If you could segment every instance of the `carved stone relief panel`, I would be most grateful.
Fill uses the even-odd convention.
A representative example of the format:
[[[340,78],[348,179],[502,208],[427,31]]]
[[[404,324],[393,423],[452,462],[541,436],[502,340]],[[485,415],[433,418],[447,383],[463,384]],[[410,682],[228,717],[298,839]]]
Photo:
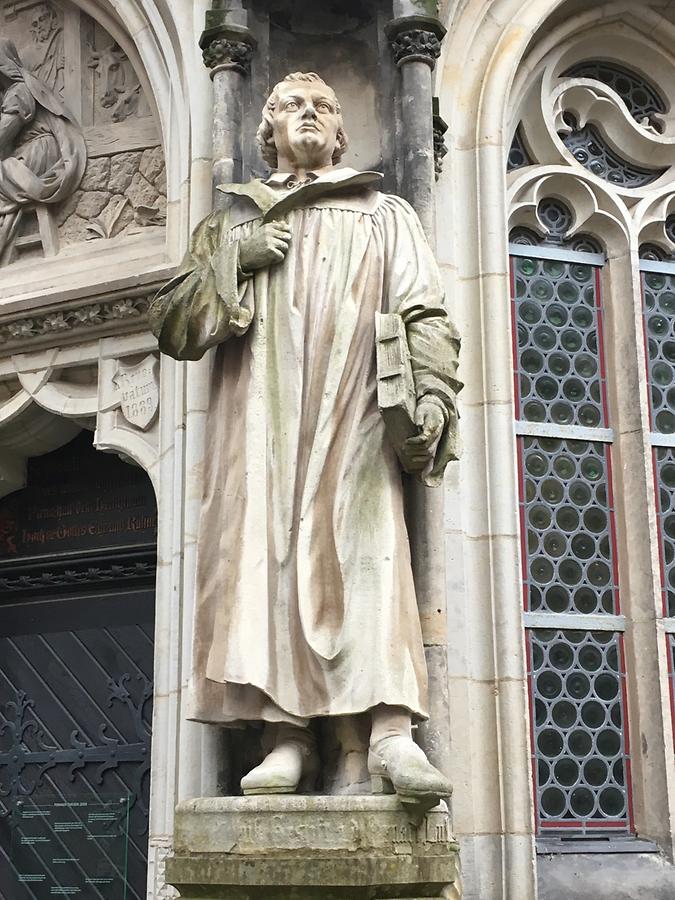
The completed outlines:
[[[94,240],[107,241],[120,237],[144,236],[151,229],[163,228],[166,215],[166,184],[164,158],[155,116],[132,61],[110,34],[69,0],[0,0],[0,265],[59,254],[68,245]]]

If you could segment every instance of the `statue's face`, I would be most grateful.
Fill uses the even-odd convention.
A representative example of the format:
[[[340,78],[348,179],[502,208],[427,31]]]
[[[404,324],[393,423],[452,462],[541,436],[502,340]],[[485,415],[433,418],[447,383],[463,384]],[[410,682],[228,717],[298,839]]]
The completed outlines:
[[[54,25],[55,14],[53,9],[46,4],[36,7],[31,24],[31,30],[36,39],[41,42],[48,40],[51,35]]]
[[[319,167],[330,164],[336,146],[339,121],[336,98],[331,89],[319,83],[288,82],[280,87],[273,122],[273,137],[279,157],[300,164]]]

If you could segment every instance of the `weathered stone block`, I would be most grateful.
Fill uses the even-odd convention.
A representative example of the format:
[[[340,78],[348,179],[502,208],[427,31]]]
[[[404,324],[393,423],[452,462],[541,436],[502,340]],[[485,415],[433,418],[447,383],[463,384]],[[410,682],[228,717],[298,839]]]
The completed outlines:
[[[396,797],[346,796],[262,796],[200,799],[181,804],[176,811],[175,856],[167,862],[167,881],[177,887],[184,899],[209,898],[221,900],[301,900],[360,900],[384,900],[398,898],[442,897],[445,889],[458,881],[458,848],[450,832],[449,814],[444,804],[429,812],[418,825],[412,823]]]

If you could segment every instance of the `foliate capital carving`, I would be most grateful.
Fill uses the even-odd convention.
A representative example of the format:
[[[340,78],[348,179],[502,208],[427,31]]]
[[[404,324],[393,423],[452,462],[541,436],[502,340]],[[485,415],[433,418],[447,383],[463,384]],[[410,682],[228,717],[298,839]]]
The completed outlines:
[[[434,69],[436,60],[440,57],[442,40],[445,35],[446,30],[439,20],[431,17],[421,16],[409,16],[393,20],[384,28],[391,46],[395,62],[398,68],[407,62],[418,61],[424,62]]]
[[[203,32],[199,43],[203,53],[204,64],[210,69],[212,79],[218,71],[225,69],[236,71],[243,75],[249,75],[251,70],[251,61],[256,42],[246,27],[227,26],[210,28]]]

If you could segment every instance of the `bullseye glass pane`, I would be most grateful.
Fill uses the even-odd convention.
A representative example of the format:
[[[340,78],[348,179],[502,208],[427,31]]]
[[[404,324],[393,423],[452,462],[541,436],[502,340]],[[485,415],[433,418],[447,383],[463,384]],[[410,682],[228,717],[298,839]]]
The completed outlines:
[[[534,722],[533,759],[537,791],[539,823],[541,830],[587,833],[603,828],[619,831],[628,831],[628,750],[620,724],[625,721],[624,700],[624,673],[618,662],[621,658],[619,634],[607,632],[576,632],[552,630],[529,630],[528,636],[532,706],[537,712]]]
[[[526,609],[551,613],[618,614],[618,587],[614,564],[613,511],[609,486],[609,447],[603,443],[526,436],[518,438],[521,476],[521,519],[523,539]],[[675,503],[673,517],[673,556],[675,560]]]
[[[662,567],[662,587],[664,606],[664,615],[671,617],[675,616],[675,449],[662,447],[654,449],[656,476],[658,488],[656,495]]]
[[[675,434],[675,275],[655,272],[643,272],[642,277],[643,299],[643,315],[647,352],[648,375],[650,386],[650,400],[651,426],[653,431],[665,434]]]
[[[519,257],[514,257],[514,322],[519,336],[516,362],[517,374],[533,379],[531,390],[527,393],[520,389],[518,399],[518,416],[521,420],[590,427],[606,426],[606,412],[604,408],[604,375],[600,353],[602,320],[597,285],[597,268],[576,262]]]

